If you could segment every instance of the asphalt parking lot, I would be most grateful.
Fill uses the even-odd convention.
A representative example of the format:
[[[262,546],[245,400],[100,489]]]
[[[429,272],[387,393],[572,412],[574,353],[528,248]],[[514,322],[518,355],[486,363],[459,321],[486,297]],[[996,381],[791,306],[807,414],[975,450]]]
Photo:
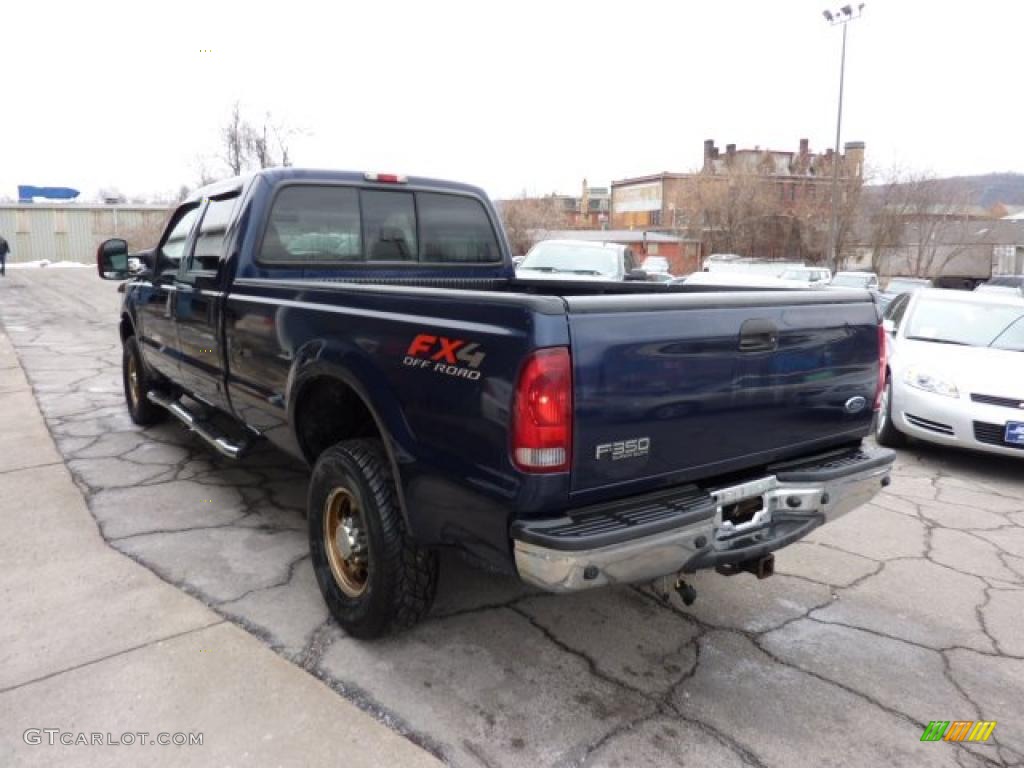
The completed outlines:
[[[100,281],[90,269],[10,270],[0,285],[0,322],[14,345],[54,438],[108,544],[202,601],[408,738],[456,766],[570,765],[939,766],[1024,765],[1024,462],[917,445],[900,453],[893,484],[872,503],[777,555],[777,575],[769,580],[700,574],[693,580],[700,597],[690,608],[662,601],[650,587],[609,589],[567,597],[549,597],[446,557],[437,601],[429,619],[409,633],[371,644],[349,639],[329,620],[311,572],[304,524],[305,470],[268,448],[236,464],[220,458],[174,422],[142,430],[131,424],[123,403],[116,285]],[[990,742],[976,745],[919,741],[930,720],[997,720]]]

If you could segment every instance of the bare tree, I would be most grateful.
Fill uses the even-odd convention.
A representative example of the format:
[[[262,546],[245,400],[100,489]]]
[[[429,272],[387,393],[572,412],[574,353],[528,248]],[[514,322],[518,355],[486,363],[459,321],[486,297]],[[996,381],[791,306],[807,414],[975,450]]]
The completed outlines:
[[[759,249],[764,247],[768,220],[780,213],[780,207],[771,187],[760,174],[738,169],[716,174],[695,173],[681,184],[675,201],[676,209],[682,212],[688,233],[705,241],[709,253],[738,253],[744,255],[759,255]]]
[[[967,211],[968,196],[964,191],[928,173],[908,172],[895,169],[890,171],[886,183],[871,191],[864,208],[874,271],[918,277],[940,277],[948,263],[968,249],[967,228],[971,219]]]
[[[275,122],[270,112],[265,113],[262,121],[253,122],[244,116],[240,102],[235,101],[228,120],[221,130],[222,159],[232,175],[240,175],[244,170],[261,169],[278,166],[290,166],[292,162],[290,140],[300,132],[280,122]]]
[[[236,101],[233,105],[229,119],[222,129],[223,160],[234,176],[240,175],[246,162],[247,146],[247,139],[250,128],[242,119],[240,103]]]
[[[525,196],[519,198],[500,201],[499,205],[503,226],[514,255],[523,255],[533,246],[537,232],[567,229],[570,222],[558,203],[558,199],[553,197],[529,198]]]

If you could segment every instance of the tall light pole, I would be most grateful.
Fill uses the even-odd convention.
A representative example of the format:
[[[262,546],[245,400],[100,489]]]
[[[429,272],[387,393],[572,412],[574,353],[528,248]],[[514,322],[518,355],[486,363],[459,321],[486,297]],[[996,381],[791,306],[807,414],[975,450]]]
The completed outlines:
[[[847,24],[862,15],[865,3],[860,3],[855,10],[851,5],[844,5],[834,13],[827,10],[822,13],[829,25],[842,27],[842,46],[835,146],[833,160],[833,174],[831,188],[831,205],[828,241],[828,251],[830,263],[833,273],[838,271],[839,264],[836,239],[838,210],[838,189],[840,158],[840,147],[846,52]]]

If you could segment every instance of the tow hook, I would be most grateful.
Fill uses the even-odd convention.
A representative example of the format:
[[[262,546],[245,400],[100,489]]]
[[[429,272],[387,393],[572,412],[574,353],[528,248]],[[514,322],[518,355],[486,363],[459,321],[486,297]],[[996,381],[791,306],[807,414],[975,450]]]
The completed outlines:
[[[697,592],[695,588],[681,577],[678,577],[675,582],[674,588],[685,606],[689,606],[693,604],[697,597]]]
[[[719,574],[727,576],[733,576],[743,572],[753,573],[758,579],[765,579],[774,575],[774,554],[769,554],[762,557],[733,564],[716,566],[716,570]]]

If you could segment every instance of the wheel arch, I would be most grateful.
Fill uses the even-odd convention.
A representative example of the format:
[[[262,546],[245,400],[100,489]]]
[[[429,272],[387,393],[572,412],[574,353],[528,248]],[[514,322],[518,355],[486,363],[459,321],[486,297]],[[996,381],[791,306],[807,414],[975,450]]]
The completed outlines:
[[[312,467],[322,451],[342,440],[375,437],[381,440],[393,476],[399,507],[408,530],[415,536],[417,529],[414,518],[407,506],[402,481],[402,465],[411,461],[405,446],[408,440],[408,432],[396,401],[387,400],[386,390],[363,366],[355,367],[345,365],[321,346],[319,347],[296,355],[287,390],[287,408],[289,424],[296,443],[304,459]]]

